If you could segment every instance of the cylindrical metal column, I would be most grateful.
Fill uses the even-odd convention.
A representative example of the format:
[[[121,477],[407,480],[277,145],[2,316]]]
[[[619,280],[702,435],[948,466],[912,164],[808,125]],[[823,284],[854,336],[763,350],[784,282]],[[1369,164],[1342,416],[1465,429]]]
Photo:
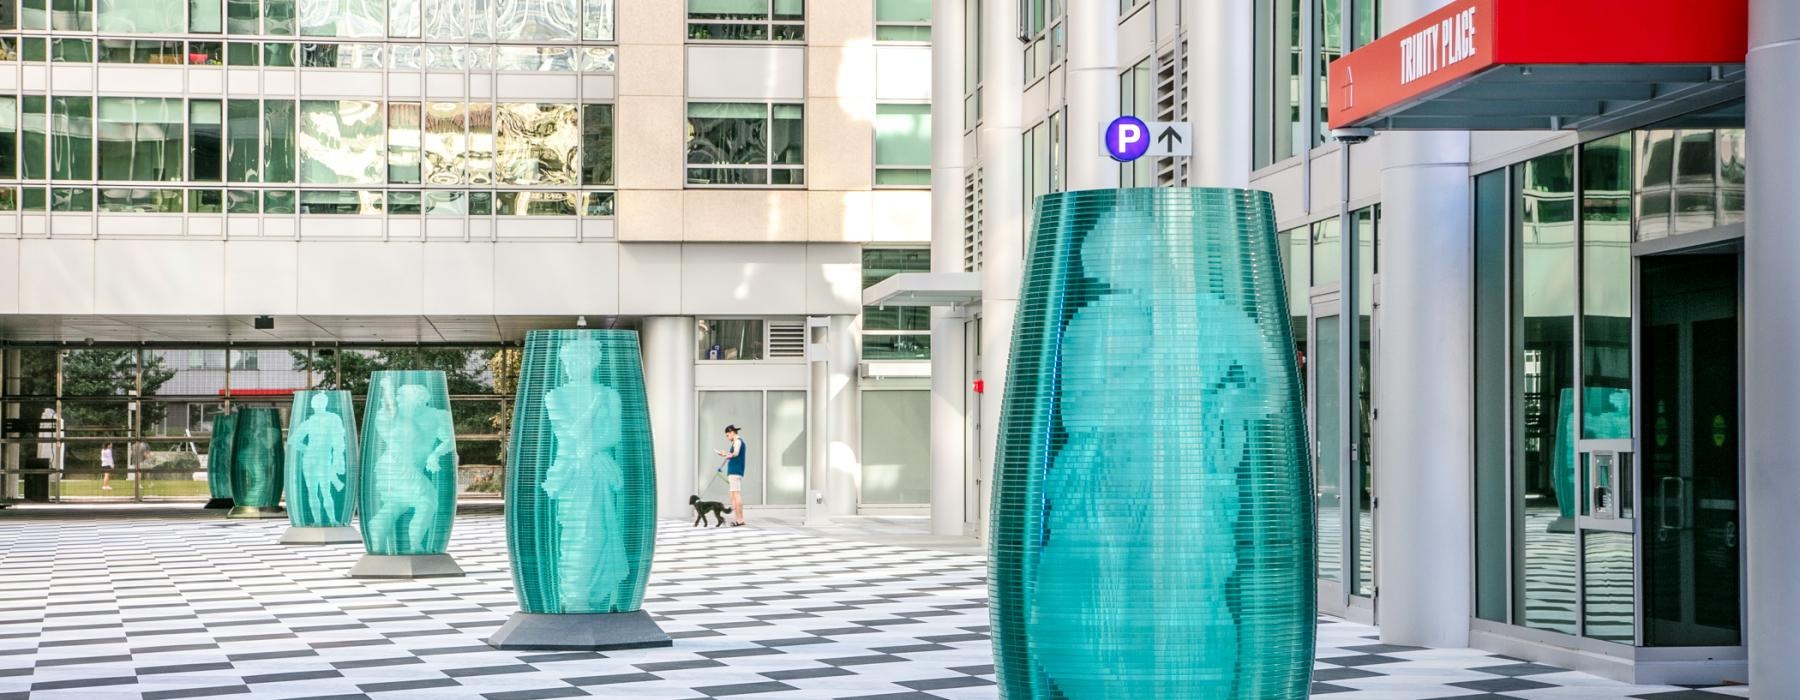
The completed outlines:
[[[822,317],[808,317],[807,322],[807,346],[806,355],[809,366],[809,379],[807,395],[806,432],[808,447],[806,458],[807,470],[804,523],[808,525],[826,525],[830,523],[830,509],[826,501],[831,477],[831,355],[829,344],[833,341],[829,319]]]
[[[1744,381],[1745,448],[1744,517],[1747,602],[1745,606],[1750,683],[1759,697],[1788,697],[1800,691],[1800,665],[1793,662],[1800,644],[1800,538],[1795,538],[1793,509],[1800,500],[1800,461],[1792,435],[1800,420],[1800,376],[1791,365],[1794,349],[1800,346],[1800,278],[1800,239],[1794,236],[1790,225],[1800,218],[1800,200],[1792,195],[1800,185],[1800,134],[1794,131],[1792,115],[1800,108],[1800,85],[1792,77],[1800,66],[1800,5],[1788,0],[1750,0],[1746,137],[1753,149],[1748,163],[1745,253]]]
[[[695,477],[699,467],[695,441],[696,402],[695,385],[695,321],[689,317],[651,317],[643,320],[642,348],[646,395],[650,412],[656,464],[658,518],[692,519],[692,510],[688,503],[689,496],[697,493]]]
[[[963,271],[962,221],[965,172],[963,143],[964,123],[962,104],[965,60],[976,58],[964,56],[964,0],[934,0],[932,36],[933,53],[931,270],[935,273],[954,273]],[[940,308],[932,310],[931,400],[930,409],[931,524],[933,535],[961,535],[964,531],[965,478],[963,387],[964,324],[962,314]]]
[[[1385,643],[1443,647],[1467,647],[1471,613],[1472,570],[1472,358],[1473,260],[1468,133],[1447,132],[1393,132],[1382,136],[1387,160],[1381,180],[1384,197],[1381,370],[1376,372],[1379,413],[1375,438],[1380,506],[1377,511],[1380,631]],[[1444,5],[1444,0],[1397,0],[1384,7],[1388,31]]]
[[[1119,113],[1119,77],[1117,68],[1118,2],[1099,0],[1092,2],[1067,2],[1066,27],[1068,42],[1065,72],[1067,89],[1066,148],[1068,163],[1066,190],[1075,190],[1119,187],[1119,164],[1107,156],[1102,139],[1105,125]]]
[[[1185,0],[1182,21],[1188,36],[1188,117],[1193,125],[1194,155],[1190,161],[1189,182],[1196,187],[1247,187],[1253,166],[1252,145],[1254,62],[1254,0]]]
[[[980,401],[979,464],[982,503],[992,497],[991,477],[1010,342],[1019,295],[1024,236],[1021,132],[1022,112],[1022,53],[1017,37],[1017,4],[1009,2],[987,0],[982,7],[982,120],[978,139],[983,177],[982,275],[981,376],[986,385]]]
[[[828,511],[835,516],[857,515],[860,500],[861,468],[860,456],[861,416],[860,364],[861,330],[860,316],[836,315],[830,317],[830,354],[829,377],[831,438],[829,487],[827,493]]]

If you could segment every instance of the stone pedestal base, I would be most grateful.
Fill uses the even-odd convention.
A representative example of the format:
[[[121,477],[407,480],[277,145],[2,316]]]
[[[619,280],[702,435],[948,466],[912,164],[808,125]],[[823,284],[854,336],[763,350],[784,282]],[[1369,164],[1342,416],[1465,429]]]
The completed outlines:
[[[517,612],[487,641],[491,646],[503,650],[533,650],[598,651],[666,647],[672,646],[672,641],[643,610],[623,613],[599,614],[537,614]]]
[[[245,506],[239,505],[233,507],[227,515],[228,518],[239,519],[265,519],[286,518],[287,514],[284,508],[272,507]]]
[[[281,538],[280,543],[291,545],[319,545],[361,543],[362,539],[355,529],[348,527],[290,527]]]
[[[365,554],[351,569],[349,576],[355,578],[370,578],[403,579],[464,576],[464,572],[448,554],[390,556],[386,555]]]
[[[235,506],[233,499],[229,498],[212,498],[202,508],[209,510],[220,509],[229,509]]]

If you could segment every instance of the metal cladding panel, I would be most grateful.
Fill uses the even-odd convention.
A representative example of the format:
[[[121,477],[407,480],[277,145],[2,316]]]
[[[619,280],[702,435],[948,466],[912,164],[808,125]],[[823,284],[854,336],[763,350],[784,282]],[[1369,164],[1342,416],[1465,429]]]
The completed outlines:
[[[517,392],[508,457],[506,493],[507,531],[515,584],[522,610],[527,613],[618,613],[640,610],[655,546],[655,458],[637,332],[625,330],[536,330],[528,332]]]
[[[365,462],[356,488],[362,502],[359,511],[365,548],[368,554],[395,556],[446,554],[455,510],[457,454],[454,429],[445,374],[440,371],[379,371],[372,373],[364,418],[361,454]]]
[[[990,604],[998,677],[1005,698],[1305,698],[1313,662],[1316,611],[1312,495],[1302,396],[1270,197],[1266,192],[1228,189],[1145,188],[1058,193],[1041,197],[1023,277],[998,437],[990,546]]]
[[[232,413],[224,413],[214,418],[209,444],[207,469],[209,496],[213,499],[232,499],[232,458],[236,421],[236,415]]]
[[[237,408],[233,439],[231,471],[232,497],[237,507],[275,508],[280,506],[283,488],[284,456],[281,421],[279,408]]]
[[[360,454],[350,392],[341,390],[295,391],[287,440],[286,479],[290,491],[287,505],[291,525],[295,527],[348,527],[353,515]]]

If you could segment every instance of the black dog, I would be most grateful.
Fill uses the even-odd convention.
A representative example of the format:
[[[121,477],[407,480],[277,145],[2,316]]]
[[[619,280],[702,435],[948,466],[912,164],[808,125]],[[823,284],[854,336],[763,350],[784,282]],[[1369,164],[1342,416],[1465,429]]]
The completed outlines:
[[[725,521],[722,515],[732,513],[732,509],[717,501],[702,501],[699,496],[693,494],[690,498],[689,504],[695,509],[697,516],[693,526],[701,526],[709,513],[717,520],[715,527],[722,526]]]

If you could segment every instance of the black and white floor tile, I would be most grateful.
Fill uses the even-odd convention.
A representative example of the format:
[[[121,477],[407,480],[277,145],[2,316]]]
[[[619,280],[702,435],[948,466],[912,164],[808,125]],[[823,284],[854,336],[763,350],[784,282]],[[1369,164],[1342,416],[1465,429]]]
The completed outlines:
[[[372,697],[529,699],[586,696],[645,698],[994,698],[993,661],[989,644],[984,564],[979,556],[815,536],[786,528],[691,529],[684,523],[664,524],[646,607],[677,642],[673,648],[604,653],[500,652],[483,642],[515,609],[502,518],[489,506],[464,511],[450,549],[469,576],[419,581],[367,581],[344,578],[361,547],[291,547],[277,544],[283,521],[225,521],[185,510],[147,517],[114,510],[0,515],[0,698]],[[1742,687],[1709,691],[1628,685],[1470,650],[1430,650],[1380,645],[1366,625],[1321,621],[1315,696],[1397,700],[1451,697],[1550,699],[1749,697]]]

